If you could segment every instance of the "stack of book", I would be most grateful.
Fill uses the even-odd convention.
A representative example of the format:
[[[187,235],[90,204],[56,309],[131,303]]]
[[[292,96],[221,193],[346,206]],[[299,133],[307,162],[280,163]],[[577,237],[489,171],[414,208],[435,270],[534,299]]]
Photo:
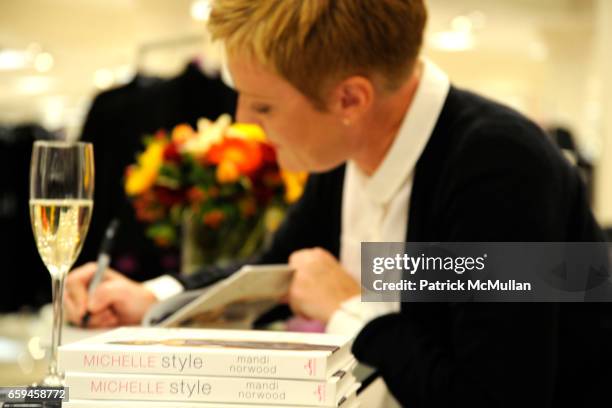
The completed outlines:
[[[324,334],[280,332],[165,328],[139,328],[119,328],[88,339],[59,347],[59,366],[64,370],[69,391],[69,402],[63,403],[66,408],[104,407],[183,408],[227,407],[231,408],[271,406],[276,408],[306,406],[354,408],[358,406],[355,395],[358,385],[352,373],[356,363],[350,352],[351,337]]]

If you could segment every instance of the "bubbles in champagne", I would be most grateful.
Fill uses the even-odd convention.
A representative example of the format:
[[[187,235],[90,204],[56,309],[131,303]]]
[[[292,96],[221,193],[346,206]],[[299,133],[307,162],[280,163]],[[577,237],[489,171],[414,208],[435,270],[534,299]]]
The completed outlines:
[[[30,213],[32,226],[39,253],[43,261],[52,275],[66,274],[75,261],[82,247],[84,239],[87,233],[92,212],[93,200],[68,199],[64,200],[48,199],[32,199],[30,203]]]

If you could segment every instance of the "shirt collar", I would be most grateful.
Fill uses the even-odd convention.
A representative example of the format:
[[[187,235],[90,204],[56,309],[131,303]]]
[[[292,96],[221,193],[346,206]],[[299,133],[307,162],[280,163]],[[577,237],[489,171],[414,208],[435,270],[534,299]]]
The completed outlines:
[[[368,177],[360,171],[355,163],[351,161],[348,162],[348,170],[359,177],[363,184],[366,194],[372,202],[383,204],[388,203],[412,173],[432,133],[450,89],[450,82],[448,76],[433,63],[428,60],[424,59],[422,76],[413,100],[403,120],[398,133],[383,161],[373,175]]]

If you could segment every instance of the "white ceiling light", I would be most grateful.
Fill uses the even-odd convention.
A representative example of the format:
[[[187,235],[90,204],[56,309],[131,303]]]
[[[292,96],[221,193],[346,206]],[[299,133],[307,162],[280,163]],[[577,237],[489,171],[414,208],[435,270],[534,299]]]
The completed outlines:
[[[46,52],[42,52],[42,49],[40,45],[36,43],[31,43],[26,49],[8,49],[0,50],[0,70],[16,70],[30,68],[33,66],[35,70],[41,73],[45,73],[52,69],[54,62],[52,55]]]
[[[43,73],[50,71],[53,67],[54,63],[54,60],[51,54],[45,52],[37,54],[34,60],[34,67],[38,72]]]
[[[475,44],[475,31],[480,30],[485,26],[486,21],[486,17],[481,11],[475,11],[467,15],[460,15],[453,18],[450,23],[450,29],[432,34],[430,41],[432,47],[444,51],[453,52],[466,51],[474,48]]]
[[[112,71],[108,69],[97,69],[94,74],[94,84],[98,89],[102,90],[110,88],[114,82],[114,76]]]
[[[0,50],[0,70],[15,70],[22,69],[28,66],[31,57],[28,51],[9,49]]]
[[[191,15],[194,20],[199,21],[207,21],[211,11],[211,6],[209,0],[195,0],[191,5]]]
[[[474,48],[474,37],[470,32],[460,31],[443,31],[433,34],[430,41],[433,47],[440,50],[445,51],[453,52],[466,51]]]

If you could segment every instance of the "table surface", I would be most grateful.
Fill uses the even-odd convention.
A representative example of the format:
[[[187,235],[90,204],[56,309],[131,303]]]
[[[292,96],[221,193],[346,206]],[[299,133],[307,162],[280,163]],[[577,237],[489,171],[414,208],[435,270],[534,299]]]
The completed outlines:
[[[0,315],[0,386],[21,386],[34,383],[43,377],[48,365],[48,354],[47,350],[50,344],[52,321],[52,311],[49,304],[36,313],[26,312]],[[68,326],[64,326],[62,336],[62,344],[73,342],[97,334],[106,330],[87,330]]]
[[[17,313],[0,315],[0,386],[22,386],[29,385],[39,380],[44,376],[48,363],[48,357],[45,351],[50,343],[52,312],[49,305],[41,309],[39,313]],[[359,364],[353,373],[359,382],[364,382],[368,385],[360,393],[361,406],[374,407],[378,406],[387,408],[398,405],[390,405],[389,399],[380,394],[386,394],[386,389],[379,379],[370,386],[374,370]],[[82,339],[100,333],[106,330],[89,330],[66,326],[63,329],[62,340],[64,344]],[[378,404],[374,401],[383,401]],[[365,405],[366,400],[370,402]]]

